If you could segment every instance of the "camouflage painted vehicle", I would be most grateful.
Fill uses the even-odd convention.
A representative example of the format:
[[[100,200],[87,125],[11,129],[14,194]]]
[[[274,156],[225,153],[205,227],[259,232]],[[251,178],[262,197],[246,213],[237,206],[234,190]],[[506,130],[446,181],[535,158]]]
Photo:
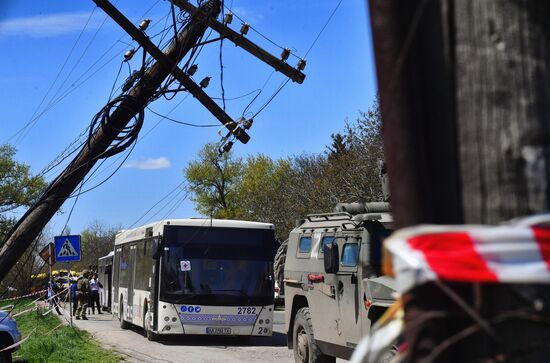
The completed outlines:
[[[333,213],[309,215],[290,233],[288,243],[284,268],[285,310],[287,344],[289,348],[294,350],[295,362],[334,362],[336,357],[349,359],[355,347],[363,336],[368,334],[372,325],[394,301],[394,287],[392,278],[381,276],[381,242],[390,233],[392,220],[388,202],[358,204],[339,204]]]

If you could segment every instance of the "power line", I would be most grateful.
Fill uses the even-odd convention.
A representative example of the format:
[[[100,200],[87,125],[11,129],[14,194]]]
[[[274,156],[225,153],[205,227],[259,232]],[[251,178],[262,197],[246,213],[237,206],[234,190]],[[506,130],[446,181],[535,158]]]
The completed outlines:
[[[332,12],[322,28],[314,40],[311,45],[306,52],[303,58],[307,57],[307,56],[325,29],[328,25],[339,7],[343,1],[344,0],[340,0]]]
[[[171,190],[164,196],[151,207],[141,216],[129,226],[129,229],[133,228],[133,227],[156,207],[156,206],[162,202],[178,189],[186,182],[184,181],[180,182],[176,187]]]
[[[174,204],[173,208],[168,211],[161,219],[166,219],[176,210],[180,207],[187,198],[189,194],[189,193],[187,190],[184,196],[178,201]]]
[[[94,13],[97,8],[97,5],[91,12],[88,18],[72,46],[70,50],[52,83],[51,83],[39,104],[35,109],[28,122],[19,130],[16,133],[6,140],[6,144],[17,135],[21,135],[17,139],[14,144],[17,145],[22,139],[24,137],[25,129],[32,127],[31,125],[35,120],[35,116],[59,78],[62,72],[67,64],[75,49],[90,21]]]
[[[86,74],[92,70],[94,66],[100,62],[127,34],[123,35],[117,40],[85,71],[66,89],[59,96],[62,86],[60,86],[49,102],[40,113],[37,113],[57,81],[75,49],[91,18],[97,7],[95,7],[91,13],[73,46],[69,54],[65,60],[56,77],[26,125],[24,126],[8,139],[5,141],[8,142],[19,134],[24,133],[24,135],[20,136],[15,144],[20,143],[30,130],[42,116],[70,94],[81,86],[116,58],[122,54],[124,49],[111,58],[81,82],[77,84]],[[106,21],[106,17],[91,39],[86,48],[77,62],[73,67],[63,83],[64,84],[89,48]],[[162,1],[158,0],[140,17],[145,17],[153,8]],[[152,29],[159,24],[159,20],[150,28]]]
[[[171,118],[156,112],[149,107],[147,107],[147,110],[160,117],[163,119],[179,124],[192,127],[203,128],[217,127],[220,125],[214,124],[197,124],[180,121]]]

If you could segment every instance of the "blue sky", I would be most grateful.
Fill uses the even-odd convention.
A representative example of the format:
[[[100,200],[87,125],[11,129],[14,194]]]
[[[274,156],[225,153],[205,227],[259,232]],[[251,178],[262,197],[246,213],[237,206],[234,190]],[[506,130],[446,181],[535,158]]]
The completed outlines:
[[[106,102],[120,67],[123,52],[136,44],[91,1],[42,1],[0,2],[0,90],[0,142],[10,142],[18,148],[17,160],[30,165],[34,173],[40,172],[85,130],[93,116]],[[346,119],[353,119],[372,104],[377,89],[367,9],[364,0],[343,0],[333,18],[307,57],[306,78],[302,85],[290,82],[254,121],[248,145],[236,144],[233,150],[239,156],[262,153],[276,159],[298,154],[323,152],[331,134],[342,130]],[[205,143],[219,141],[218,128],[192,128],[165,121],[147,111],[140,139],[121,169],[106,182],[80,197],[68,222],[72,233],[79,233],[93,220],[128,228],[151,207],[184,180],[182,170]],[[277,44],[290,48],[301,57],[305,54],[339,1],[333,0],[308,0],[299,2],[287,0],[226,0],[226,4],[236,14]],[[262,93],[250,108],[253,113],[271,96],[284,77],[248,53],[225,40],[223,47],[224,85],[226,98],[234,98],[261,88],[270,79]],[[214,124],[218,121],[195,100],[181,92],[172,102],[160,99],[149,106],[156,112],[166,114],[178,105],[170,114],[173,119],[200,124]],[[152,35],[165,28],[165,18],[170,8],[170,1],[145,0],[140,2],[120,0],[114,4],[136,24],[145,14],[152,22],[147,34]],[[206,76],[212,77],[207,93],[212,97],[220,97],[219,42],[204,46],[198,60],[199,70],[195,76],[197,82]],[[198,216],[190,199],[183,200],[183,192],[174,192],[139,223],[154,219]],[[84,190],[94,186],[109,176],[123,160],[116,156],[108,160],[84,186]],[[72,206],[72,199],[64,204],[63,211],[53,218],[51,226],[53,234],[60,233]],[[237,119],[253,96],[227,102],[226,112]],[[248,38],[278,56],[281,50],[251,30]],[[123,64],[117,86],[129,75],[128,66]],[[52,180],[66,163],[46,174],[47,180]],[[241,23],[236,17],[231,27],[238,31]],[[130,64],[134,70],[139,65],[135,60]],[[295,65],[297,58],[291,57],[288,62]],[[42,116],[32,118],[36,112]]]

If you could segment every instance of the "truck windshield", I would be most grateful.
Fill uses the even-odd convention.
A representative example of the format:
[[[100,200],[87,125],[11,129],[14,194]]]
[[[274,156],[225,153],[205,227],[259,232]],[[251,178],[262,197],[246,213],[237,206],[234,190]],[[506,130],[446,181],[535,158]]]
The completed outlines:
[[[274,235],[272,230],[175,226],[166,226],[164,234],[165,242],[165,249],[162,261],[161,299],[168,302],[186,304],[221,305],[268,305],[273,303],[273,263]]]

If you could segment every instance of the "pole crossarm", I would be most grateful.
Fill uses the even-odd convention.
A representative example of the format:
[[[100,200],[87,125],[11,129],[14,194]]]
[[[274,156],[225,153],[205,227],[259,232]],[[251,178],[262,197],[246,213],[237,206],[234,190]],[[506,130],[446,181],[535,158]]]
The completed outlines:
[[[107,0],[92,0],[99,6],[136,41],[142,46],[144,50],[154,58],[167,70],[196,98],[240,141],[245,144],[249,141],[250,137],[223,109],[204,92],[202,88],[198,85],[186,74],[155,45],[152,42],[147,35],[138,28]],[[195,16],[196,12],[191,15]]]
[[[224,38],[226,38],[261,60],[268,64],[276,70],[279,71],[297,83],[302,84],[306,76],[300,71],[274,56],[249,40],[245,37],[219,22],[214,18],[208,18],[208,25],[217,32]],[[174,2],[178,7],[192,16],[196,13],[198,9],[186,0],[174,0]]]
[[[220,0],[210,0],[200,7],[197,15],[191,18],[190,22],[170,43],[165,49],[166,57],[160,57],[164,62],[157,61],[145,70],[140,82],[133,86],[126,96],[122,98],[115,110],[111,113],[107,124],[96,129],[77,155],[58,177],[54,179],[35,204],[31,206],[8,233],[0,247],[0,280],[2,280],[52,217],[76,189],[88,173],[134,117],[139,112],[155,97],[157,90],[169,74],[172,66],[179,63],[191,48],[197,43],[208,27],[205,19],[211,16],[216,17],[220,11]],[[94,0],[98,6],[109,6],[108,0]],[[139,37],[135,31],[132,36]]]

